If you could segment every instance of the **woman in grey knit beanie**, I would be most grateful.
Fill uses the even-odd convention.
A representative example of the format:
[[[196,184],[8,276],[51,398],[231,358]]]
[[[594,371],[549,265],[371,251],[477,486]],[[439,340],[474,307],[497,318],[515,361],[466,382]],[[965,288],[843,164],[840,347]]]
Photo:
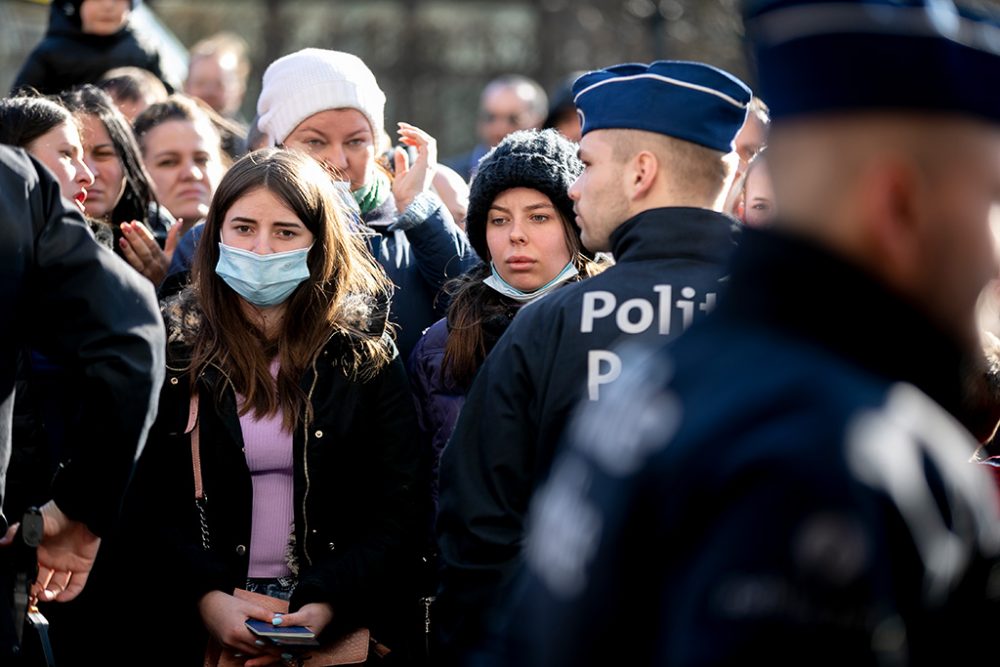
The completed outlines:
[[[577,146],[552,129],[540,131],[532,130],[512,133],[482,158],[471,187],[467,218],[467,230],[470,242],[485,262],[448,285],[452,300],[445,318],[432,325],[413,350],[408,366],[422,429],[438,455],[450,435],[473,377],[520,307],[565,284],[594,275],[602,269],[582,247],[568,190],[584,167],[577,157]]]

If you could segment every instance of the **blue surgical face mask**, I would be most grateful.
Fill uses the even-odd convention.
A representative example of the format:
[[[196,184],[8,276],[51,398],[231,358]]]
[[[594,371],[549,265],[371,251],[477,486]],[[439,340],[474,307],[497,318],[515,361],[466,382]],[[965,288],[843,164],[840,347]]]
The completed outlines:
[[[538,299],[558,287],[578,274],[578,270],[571,260],[550,282],[531,292],[525,292],[514,287],[505,281],[500,274],[491,260],[491,275],[484,279],[485,284],[501,294],[517,301],[526,303]]]
[[[236,292],[247,301],[259,307],[270,307],[284,302],[291,294],[310,274],[307,262],[310,247],[285,252],[262,255],[225,245],[219,242],[220,255],[215,272]]]

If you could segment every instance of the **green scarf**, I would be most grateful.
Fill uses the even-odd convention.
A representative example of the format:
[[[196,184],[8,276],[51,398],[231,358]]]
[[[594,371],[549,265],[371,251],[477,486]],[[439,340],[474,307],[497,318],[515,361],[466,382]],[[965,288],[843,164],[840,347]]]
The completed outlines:
[[[391,192],[391,186],[388,176],[379,169],[374,169],[374,178],[367,184],[352,193],[360,209],[362,216],[366,215],[383,203]]]

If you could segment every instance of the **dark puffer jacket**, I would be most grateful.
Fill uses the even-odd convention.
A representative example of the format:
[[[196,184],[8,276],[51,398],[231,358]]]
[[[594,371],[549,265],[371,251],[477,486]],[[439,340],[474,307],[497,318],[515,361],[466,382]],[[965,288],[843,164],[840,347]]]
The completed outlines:
[[[438,494],[437,478],[440,456],[452,433],[463,405],[468,388],[459,386],[446,375],[443,370],[445,350],[451,328],[445,317],[427,329],[414,348],[407,363],[408,376],[416,405],[418,422],[424,442],[429,444],[432,455],[432,497],[436,507]],[[487,355],[508,327],[521,304],[510,300],[509,309],[496,315],[484,324],[487,349]]]
[[[165,80],[161,68],[160,55],[155,46],[136,32],[129,23],[116,34],[105,36],[82,33],[79,15],[79,1],[56,0],[51,5],[49,26],[45,36],[29,55],[16,78],[12,90],[30,86],[45,94],[55,94],[84,83],[96,83],[103,74],[112,68],[130,66],[146,69],[162,79],[169,90],[175,88],[177,83]]]

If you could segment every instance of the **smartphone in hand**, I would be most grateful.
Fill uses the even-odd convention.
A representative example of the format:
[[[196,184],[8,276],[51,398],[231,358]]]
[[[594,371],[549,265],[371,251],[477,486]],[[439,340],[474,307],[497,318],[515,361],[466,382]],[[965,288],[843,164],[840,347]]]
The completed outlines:
[[[313,631],[304,626],[275,626],[271,622],[252,619],[248,619],[245,624],[253,634],[269,641],[278,646],[316,647],[320,645]]]

